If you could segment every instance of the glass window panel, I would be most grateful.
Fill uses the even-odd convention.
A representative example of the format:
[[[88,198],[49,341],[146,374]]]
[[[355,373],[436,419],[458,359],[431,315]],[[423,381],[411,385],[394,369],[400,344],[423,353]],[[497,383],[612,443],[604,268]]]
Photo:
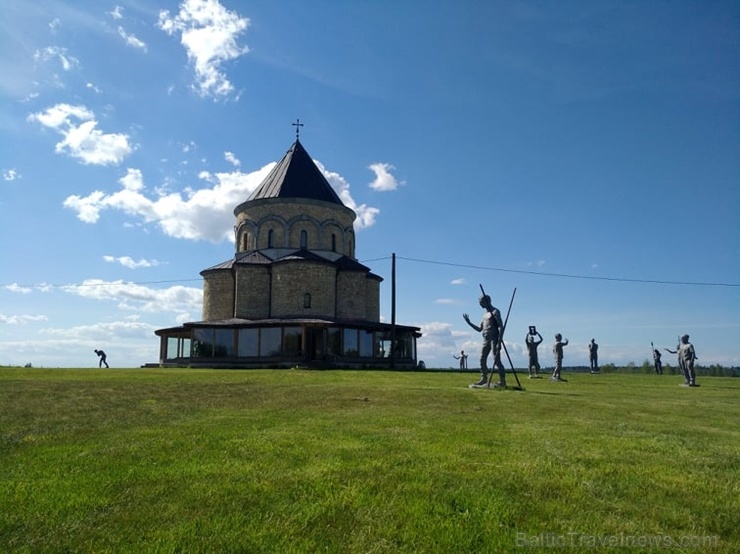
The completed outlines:
[[[327,331],[327,355],[332,356],[340,356],[342,351],[341,350],[341,329],[337,328],[329,328]]]
[[[259,329],[253,328],[246,329],[240,329],[238,332],[238,357],[254,357],[258,356],[258,347]]]
[[[358,349],[358,333],[356,329],[344,329],[344,355],[351,357],[358,357],[359,354]]]
[[[398,336],[396,340],[397,344],[397,349],[396,356],[399,358],[414,358],[413,345],[413,341],[412,337],[408,335],[403,336]]]
[[[171,336],[167,338],[165,357],[165,359],[173,359],[178,357],[178,351],[179,341],[178,337],[173,337]]]
[[[213,329],[209,328],[196,328],[193,332],[193,357],[212,357],[213,353]]]
[[[266,328],[262,328],[261,331],[260,356],[265,357],[279,356],[281,354],[282,340],[282,328],[278,327],[270,327]]]
[[[302,328],[286,327],[283,334],[283,354],[286,356],[300,356],[302,351]]]
[[[215,329],[214,334],[215,334],[214,341],[214,357],[229,357],[234,356],[234,329]]]
[[[373,357],[374,354],[373,349],[373,331],[361,330],[359,332],[359,352],[361,357]]]
[[[389,358],[391,355],[391,332],[376,332],[376,337],[378,348],[377,356],[382,357]]]

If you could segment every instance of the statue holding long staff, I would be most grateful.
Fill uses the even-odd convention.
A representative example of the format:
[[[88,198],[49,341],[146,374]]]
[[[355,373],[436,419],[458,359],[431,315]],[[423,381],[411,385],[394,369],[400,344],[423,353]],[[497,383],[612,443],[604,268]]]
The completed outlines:
[[[505,369],[500,358],[504,326],[499,310],[492,305],[490,296],[485,294],[481,285],[482,294],[479,300],[479,304],[485,310],[480,326],[472,323],[467,313],[463,313],[463,318],[469,326],[482,334],[482,339],[480,360],[481,376],[480,380],[471,387],[488,387],[488,374],[487,357],[493,352],[493,366],[498,370],[499,382],[495,383],[493,387],[506,388],[506,378]]]

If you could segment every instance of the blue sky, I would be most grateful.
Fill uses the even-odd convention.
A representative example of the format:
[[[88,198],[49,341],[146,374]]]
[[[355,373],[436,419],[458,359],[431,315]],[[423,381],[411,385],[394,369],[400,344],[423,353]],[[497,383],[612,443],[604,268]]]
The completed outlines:
[[[295,119],[302,121],[301,141],[348,205],[357,211],[357,257],[383,278],[381,318],[390,322],[391,253],[397,253],[398,322],[422,327],[418,356],[430,367],[455,366],[454,354],[465,348],[474,364],[480,338],[461,319],[464,311],[477,321],[480,282],[505,315],[514,287],[517,291],[505,337],[516,366],[526,365],[522,347],[528,325],[536,325],[545,338],[539,357],[548,366],[554,333],[568,337],[565,365],[587,365],[587,342],[597,339],[602,363],[640,363],[650,355],[650,344],[674,348],[678,334],[689,333],[702,364],[740,365],[740,25],[740,5],[732,1],[417,2],[411,1],[339,2],[203,0],[159,1],[41,0],[0,5],[0,233],[0,363],[72,368],[98,365],[93,348],[104,348],[113,367],[133,367],[158,360],[158,340],[153,330],[201,319],[201,270],[233,257],[233,212],[293,143]]]

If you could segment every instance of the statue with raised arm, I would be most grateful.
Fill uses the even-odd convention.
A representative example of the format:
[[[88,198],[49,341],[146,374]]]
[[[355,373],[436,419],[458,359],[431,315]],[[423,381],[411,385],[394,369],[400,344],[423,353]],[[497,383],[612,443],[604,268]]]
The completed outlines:
[[[475,387],[485,387],[488,383],[488,375],[487,358],[493,351],[493,366],[498,370],[499,378],[499,382],[493,385],[496,387],[506,388],[506,379],[505,370],[500,358],[501,342],[503,335],[503,323],[501,317],[500,311],[492,305],[490,296],[486,294],[482,294],[479,300],[479,304],[484,310],[484,314],[480,326],[472,323],[467,313],[463,313],[463,318],[469,326],[482,334],[482,340],[480,360],[481,376],[480,381],[470,386]]]
[[[651,347],[653,351],[654,368],[657,375],[662,375],[663,373],[662,364],[661,360],[662,356],[659,350],[655,348],[653,343],[651,341]]]
[[[555,364],[554,370],[550,380],[555,381],[560,381],[565,382],[566,380],[561,378],[562,363],[563,357],[563,347],[569,344],[568,338],[564,339],[560,333],[555,334],[555,342],[553,345],[553,352]]]
[[[453,359],[454,358],[459,360],[459,367],[460,371],[467,369],[467,361],[468,355],[464,353],[466,352],[463,350],[461,350],[460,356],[453,355]]]
[[[525,343],[527,347],[529,362],[529,378],[532,379],[540,378],[539,373],[541,368],[538,359],[537,347],[544,341],[540,333],[536,330],[536,326],[530,326],[529,331],[525,339]]]
[[[680,337],[676,352],[666,348],[666,351],[677,354],[679,367],[681,368],[684,378],[684,385],[692,387],[696,387],[700,386],[696,382],[696,376],[694,366],[695,361],[697,358],[694,347],[689,341],[689,334],[685,334]]]
[[[589,353],[590,373],[599,373],[598,358],[598,345],[593,337],[588,345]]]

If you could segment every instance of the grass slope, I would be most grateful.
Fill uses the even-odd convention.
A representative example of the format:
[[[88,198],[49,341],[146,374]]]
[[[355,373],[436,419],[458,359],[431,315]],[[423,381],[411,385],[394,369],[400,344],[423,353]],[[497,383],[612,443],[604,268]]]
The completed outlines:
[[[49,370],[0,368],[0,552],[498,552],[560,546],[584,552],[600,545],[631,552],[734,552],[740,544],[737,525],[738,499],[740,379],[706,378],[698,390],[679,387],[679,377],[621,375],[568,375],[569,383],[525,380],[526,392],[467,389],[472,376],[452,373],[158,370]]]

